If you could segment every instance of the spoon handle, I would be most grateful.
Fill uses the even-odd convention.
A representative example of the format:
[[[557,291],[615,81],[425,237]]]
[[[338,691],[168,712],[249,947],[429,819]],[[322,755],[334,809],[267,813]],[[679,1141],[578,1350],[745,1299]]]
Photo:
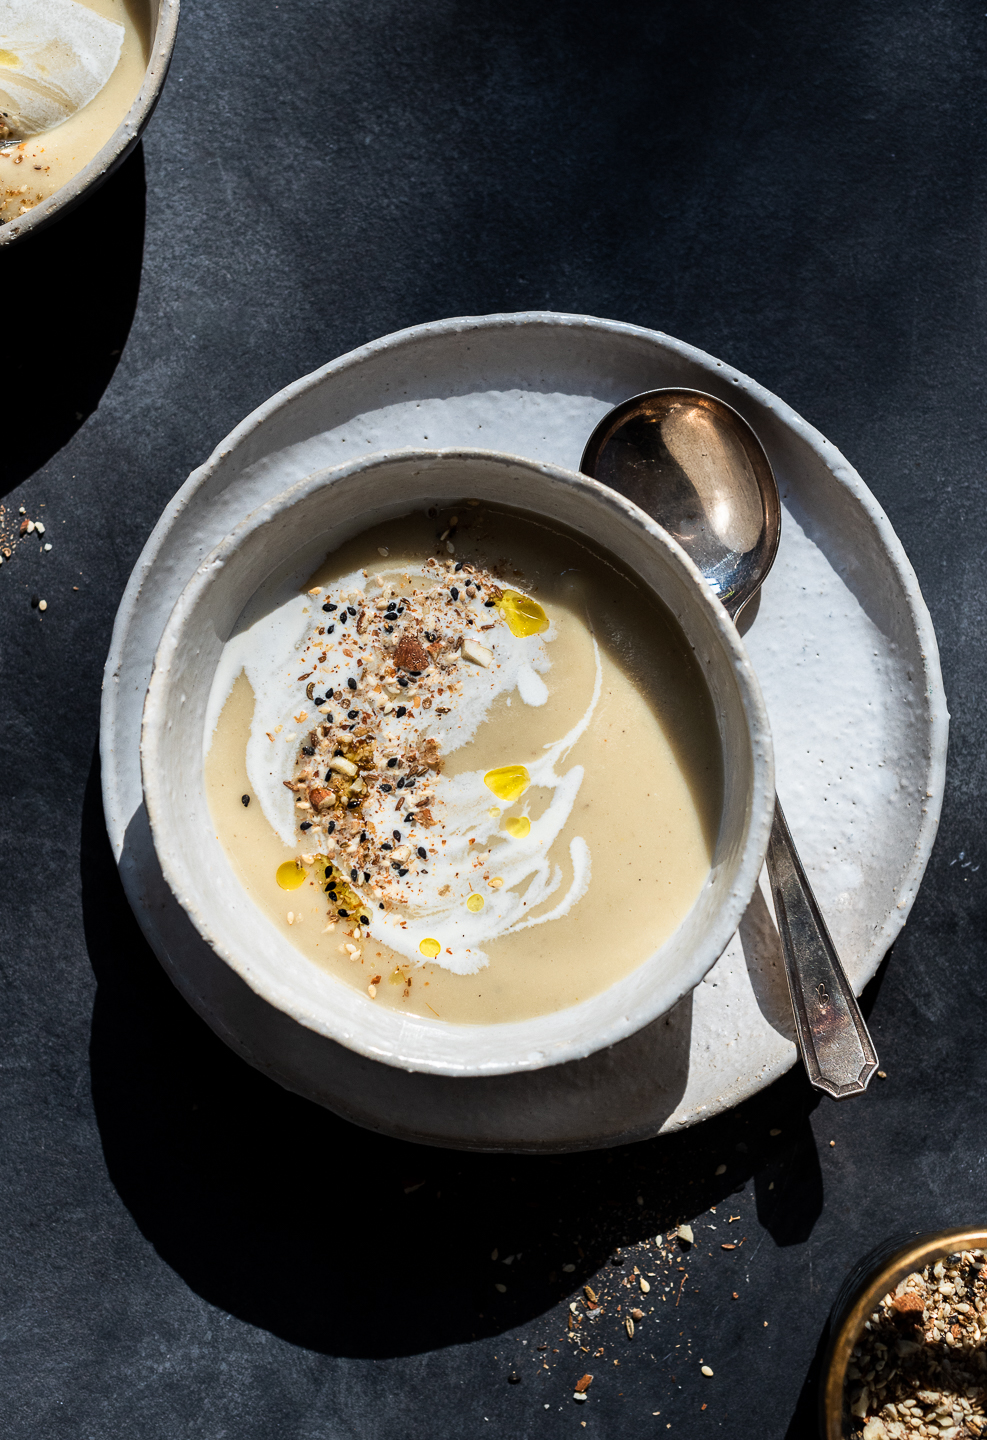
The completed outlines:
[[[793,1006],[799,1049],[811,1084],[837,1099],[864,1092],[879,1062],[865,1022],[814,897],[776,795],[774,818],[767,853],[767,865]]]

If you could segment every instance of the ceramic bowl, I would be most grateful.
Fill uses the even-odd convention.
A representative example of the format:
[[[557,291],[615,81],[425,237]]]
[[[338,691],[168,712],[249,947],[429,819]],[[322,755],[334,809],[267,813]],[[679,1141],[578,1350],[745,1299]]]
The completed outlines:
[[[150,11],[150,52],[143,82],[130,108],[101,150],[80,170],[50,196],[22,216],[0,225],[0,246],[21,240],[43,228],[76,206],[92,190],[101,185],[123,161],[137,143],[158,101],[169,69],[176,38],[181,0],[148,0]]]
[[[385,453],[312,475],[250,514],[202,563],[176,603],[159,644],[144,709],[141,752],[144,793],[153,840],[164,876],[192,923],[225,963],[265,1000],[303,1025],[369,1058],[405,1069],[452,1076],[481,1076],[533,1069],[581,1058],[617,1042],[662,1015],[702,980],[730,939],[754,891],[766,848],[774,801],[773,762],[767,714],[755,676],[738,633],[681,548],[640,509],[613,491],[578,474],[491,451],[404,451]],[[467,1027],[387,1011],[306,960],[248,899],[213,831],[203,781],[204,726],[209,692],[223,646],[245,605],[267,575],[291,558],[314,569],[329,551],[373,524],[468,495],[548,517],[590,537],[619,558],[671,610],[695,652],[714,702],[724,759],[724,802],[710,878],[680,928],[633,972],[593,998],[561,1011],[515,1023]]]

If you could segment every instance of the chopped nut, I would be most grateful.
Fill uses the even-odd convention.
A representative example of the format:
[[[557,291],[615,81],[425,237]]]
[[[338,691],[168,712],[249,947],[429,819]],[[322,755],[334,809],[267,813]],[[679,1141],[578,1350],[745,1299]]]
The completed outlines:
[[[348,777],[355,777],[359,774],[358,767],[354,763],[342,756],[334,756],[329,763],[329,769],[335,772]]]
[[[577,1381],[574,1387],[575,1392],[581,1394],[587,1391],[593,1380],[593,1375],[587,1372]]]
[[[432,657],[419,640],[409,636],[403,636],[396,649],[394,655],[394,661],[397,667],[416,672],[424,672],[432,664]]]
[[[493,655],[490,650],[471,637],[464,638],[461,652],[463,659],[488,669],[492,663]]]

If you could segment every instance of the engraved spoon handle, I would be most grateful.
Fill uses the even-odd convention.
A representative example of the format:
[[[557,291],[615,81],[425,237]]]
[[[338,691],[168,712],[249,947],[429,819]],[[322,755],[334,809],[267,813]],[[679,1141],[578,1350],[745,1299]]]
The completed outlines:
[[[766,860],[793,1006],[800,1052],[811,1084],[837,1099],[864,1092],[879,1062],[865,1022],[810,887],[777,797]]]

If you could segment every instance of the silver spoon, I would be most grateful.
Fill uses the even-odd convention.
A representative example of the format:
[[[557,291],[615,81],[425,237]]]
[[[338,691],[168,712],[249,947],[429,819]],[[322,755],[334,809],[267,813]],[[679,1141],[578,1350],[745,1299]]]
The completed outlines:
[[[660,389],[633,397],[617,406],[600,421],[587,442],[579,469],[632,500],[661,524],[686,550],[734,620],[758,591],[776,556],[781,526],[780,496],[768,458],[752,429],[736,411],[713,396],[690,389]],[[838,1099],[865,1091],[878,1063],[873,1043],[807,879],[777,798],[766,860],[791,995],[800,1052],[811,1084]]]

